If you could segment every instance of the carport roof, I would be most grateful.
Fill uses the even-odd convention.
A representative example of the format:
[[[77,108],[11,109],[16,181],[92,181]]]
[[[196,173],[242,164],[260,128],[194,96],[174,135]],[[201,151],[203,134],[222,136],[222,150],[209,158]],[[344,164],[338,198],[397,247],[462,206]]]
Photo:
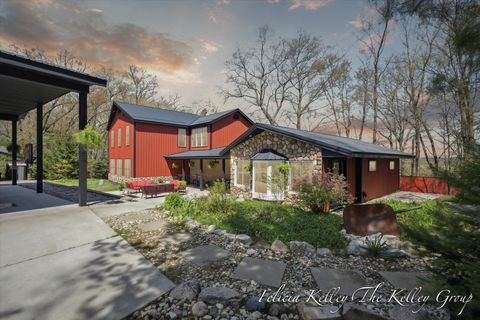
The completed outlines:
[[[45,104],[71,91],[78,92],[89,92],[89,86],[94,85],[106,86],[106,80],[83,73],[41,62],[36,61],[0,50],[0,86],[2,89],[0,92],[0,120],[15,120],[27,112],[33,109],[39,104]]]

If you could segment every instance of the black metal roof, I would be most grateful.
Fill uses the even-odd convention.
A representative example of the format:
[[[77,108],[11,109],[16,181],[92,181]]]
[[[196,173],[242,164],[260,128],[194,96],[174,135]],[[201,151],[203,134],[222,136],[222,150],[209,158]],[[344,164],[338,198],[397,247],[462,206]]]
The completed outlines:
[[[321,148],[338,153],[340,155],[351,157],[361,157],[365,158],[370,157],[375,157],[398,158],[396,157],[410,158],[414,157],[413,155],[374,144],[354,139],[313,132],[278,126],[257,123],[248,130],[223,150],[224,153],[229,152],[232,148],[260,132],[264,131],[268,131],[287,136],[295,139],[313,144]]]
[[[225,149],[223,147],[221,148],[217,148],[209,150],[193,150],[167,155],[166,154],[165,158],[170,159],[192,159],[211,158],[228,158],[228,152],[224,154],[221,152]]]
[[[251,159],[252,160],[287,160],[288,158],[281,154],[271,149],[263,149],[263,150],[254,155]]]
[[[0,93],[0,119],[10,120],[14,120],[37,106],[38,103],[45,104],[71,91],[78,92],[89,92],[89,86],[94,85],[106,86],[106,80],[83,73],[41,62],[36,61],[0,50]]]
[[[108,125],[110,127],[114,112],[116,107],[121,110],[134,121],[150,123],[163,124],[188,127],[192,127],[211,123],[231,114],[237,112],[241,113],[249,122],[254,123],[239,109],[234,109],[212,114],[204,117],[191,113],[160,108],[151,107],[127,103],[125,102],[113,101],[112,110]]]

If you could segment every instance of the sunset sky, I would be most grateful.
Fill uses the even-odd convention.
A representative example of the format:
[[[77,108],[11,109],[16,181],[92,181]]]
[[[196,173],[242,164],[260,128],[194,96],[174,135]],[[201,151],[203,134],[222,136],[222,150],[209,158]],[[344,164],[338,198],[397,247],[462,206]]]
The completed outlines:
[[[29,47],[39,47],[49,54],[54,54],[63,49],[69,50],[95,67],[103,66],[125,71],[129,64],[135,64],[147,68],[158,76],[161,95],[179,93],[187,105],[195,100],[210,99],[221,106],[223,99],[218,95],[219,87],[225,83],[224,64],[238,46],[246,48],[252,45],[257,27],[267,24],[273,28],[278,36],[285,37],[293,36],[299,28],[321,38],[325,44],[332,46],[352,61],[354,65],[358,63],[360,45],[359,38],[360,19],[373,14],[366,1],[358,0],[236,0],[189,1],[185,0],[171,1],[131,1],[121,0],[85,1],[39,0],[13,1],[1,0],[0,5],[0,46],[5,49],[12,44]],[[392,50],[394,45],[391,40],[387,50]]]

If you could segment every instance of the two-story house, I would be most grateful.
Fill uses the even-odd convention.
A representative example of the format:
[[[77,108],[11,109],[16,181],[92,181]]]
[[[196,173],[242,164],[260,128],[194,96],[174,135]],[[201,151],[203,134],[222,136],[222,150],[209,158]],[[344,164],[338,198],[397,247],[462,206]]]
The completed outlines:
[[[228,110],[203,117],[195,114],[164,109],[148,107],[121,102],[114,102],[112,108],[107,128],[109,137],[109,179],[115,181],[121,181],[140,178],[173,177],[180,177],[197,183],[203,187],[204,182],[213,181],[219,178],[229,177],[230,169],[230,163],[225,156],[220,156],[220,151],[252,126],[253,122],[239,109]]]

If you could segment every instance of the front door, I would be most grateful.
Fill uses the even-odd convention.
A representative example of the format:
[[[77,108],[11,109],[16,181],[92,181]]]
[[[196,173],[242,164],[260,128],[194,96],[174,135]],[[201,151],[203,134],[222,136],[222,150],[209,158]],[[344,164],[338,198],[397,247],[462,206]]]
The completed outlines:
[[[252,189],[252,197],[254,198],[266,200],[283,200],[283,192],[279,186],[278,179],[280,179],[280,173],[278,169],[283,162],[284,161],[276,161],[258,160],[254,160],[253,163],[253,170],[252,174],[253,178]]]

